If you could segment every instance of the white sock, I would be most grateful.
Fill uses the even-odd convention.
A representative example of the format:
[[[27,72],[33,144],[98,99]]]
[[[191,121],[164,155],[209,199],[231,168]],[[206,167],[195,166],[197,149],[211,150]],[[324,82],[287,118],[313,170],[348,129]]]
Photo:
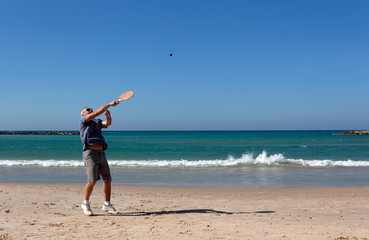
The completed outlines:
[[[85,205],[90,203],[89,200],[85,200],[84,199],[83,204],[85,204]]]
[[[110,201],[104,201],[104,205],[107,206],[111,205],[110,204]]]

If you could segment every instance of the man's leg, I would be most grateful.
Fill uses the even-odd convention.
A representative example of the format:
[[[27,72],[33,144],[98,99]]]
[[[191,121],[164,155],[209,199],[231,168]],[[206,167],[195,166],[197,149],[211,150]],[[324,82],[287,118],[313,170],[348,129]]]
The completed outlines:
[[[85,200],[83,202],[81,206],[83,210],[85,215],[89,216],[93,215],[92,211],[91,211],[89,199],[92,192],[95,184],[97,182],[88,182],[85,187]]]
[[[111,196],[111,182],[112,178],[111,177],[110,168],[108,162],[107,162],[105,153],[103,152],[101,156],[102,156],[101,161],[101,165],[100,172],[102,177],[104,181],[103,186],[104,197],[105,201],[103,205],[102,210],[107,211],[111,214],[118,214],[118,211],[114,208],[110,202]]]
[[[111,196],[111,181],[112,179],[109,165],[107,161],[105,152],[102,152],[101,154],[100,167],[100,173],[103,180],[104,180],[103,185],[103,189],[105,202],[110,202]]]
[[[103,186],[104,198],[106,202],[110,202],[111,196],[111,180],[106,180],[108,181],[104,181]]]
[[[104,181],[103,188],[105,201],[103,205],[102,210],[109,212],[111,214],[117,214],[119,213],[113,206],[110,202],[111,194],[111,180],[106,180],[108,181]]]
[[[90,196],[96,183],[97,182],[88,182],[85,187],[85,200],[89,201]]]
[[[88,181],[85,187],[85,200],[88,201],[95,185],[97,180],[99,180],[100,177],[97,164],[96,163],[98,158],[96,156],[96,152],[92,150],[87,150],[83,151],[83,158],[86,170],[87,176],[87,181]]]

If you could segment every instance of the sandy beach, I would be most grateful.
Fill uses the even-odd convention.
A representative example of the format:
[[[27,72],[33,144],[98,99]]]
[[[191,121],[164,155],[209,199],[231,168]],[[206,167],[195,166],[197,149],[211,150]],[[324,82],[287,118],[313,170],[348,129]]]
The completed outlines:
[[[288,189],[276,188],[272,189],[262,188],[172,188],[133,186],[113,186],[112,202],[121,213],[116,216],[109,215],[100,210],[102,205],[102,185],[97,185],[90,200],[94,216],[88,217],[84,215],[80,206],[83,199],[84,185],[16,184],[0,184],[0,239],[161,239],[341,239],[360,240],[369,239],[369,206],[368,202],[369,187],[347,188],[298,188]]]

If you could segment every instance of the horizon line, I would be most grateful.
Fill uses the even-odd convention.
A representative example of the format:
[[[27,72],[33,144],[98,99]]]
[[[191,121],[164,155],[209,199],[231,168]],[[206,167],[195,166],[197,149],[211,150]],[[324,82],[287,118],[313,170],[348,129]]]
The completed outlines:
[[[144,132],[142,131],[151,132],[149,131],[156,132],[160,132],[158,131],[165,132],[171,132],[169,131],[178,132],[192,131],[194,132],[199,131],[197,132],[204,131],[256,131],[368,131],[369,129],[253,129],[255,130],[248,129],[250,130],[244,129],[218,129],[189,130],[174,130],[176,129],[168,130],[159,130],[161,129],[153,130],[104,130],[103,128],[103,131],[108,132]],[[0,130],[0,132],[79,132],[79,130],[39,130],[35,129],[37,130]]]

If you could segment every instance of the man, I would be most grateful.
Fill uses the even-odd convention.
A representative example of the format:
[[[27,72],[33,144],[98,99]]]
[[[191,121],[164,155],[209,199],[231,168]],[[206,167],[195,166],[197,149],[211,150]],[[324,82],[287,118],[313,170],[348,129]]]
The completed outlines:
[[[105,201],[101,209],[108,212],[111,214],[118,214],[118,211],[114,208],[110,202],[111,194],[111,182],[112,180],[108,163],[106,159],[105,150],[107,149],[107,145],[101,131],[102,128],[106,128],[111,125],[112,121],[110,113],[107,109],[112,106],[118,105],[120,101],[112,101],[112,102],[102,106],[94,111],[90,108],[84,107],[81,112],[80,128],[79,126],[81,140],[83,147],[83,158],[88,178],[88,182],[85,187],[85,199],[81,206],[85,215],[89,216],[93,215],[90,206],[89,199],[97,180],[101,180],[100,175],[104,181],[103,185],[103,189]],[[94,119],[103,113],[107,116],[105,121]]]

